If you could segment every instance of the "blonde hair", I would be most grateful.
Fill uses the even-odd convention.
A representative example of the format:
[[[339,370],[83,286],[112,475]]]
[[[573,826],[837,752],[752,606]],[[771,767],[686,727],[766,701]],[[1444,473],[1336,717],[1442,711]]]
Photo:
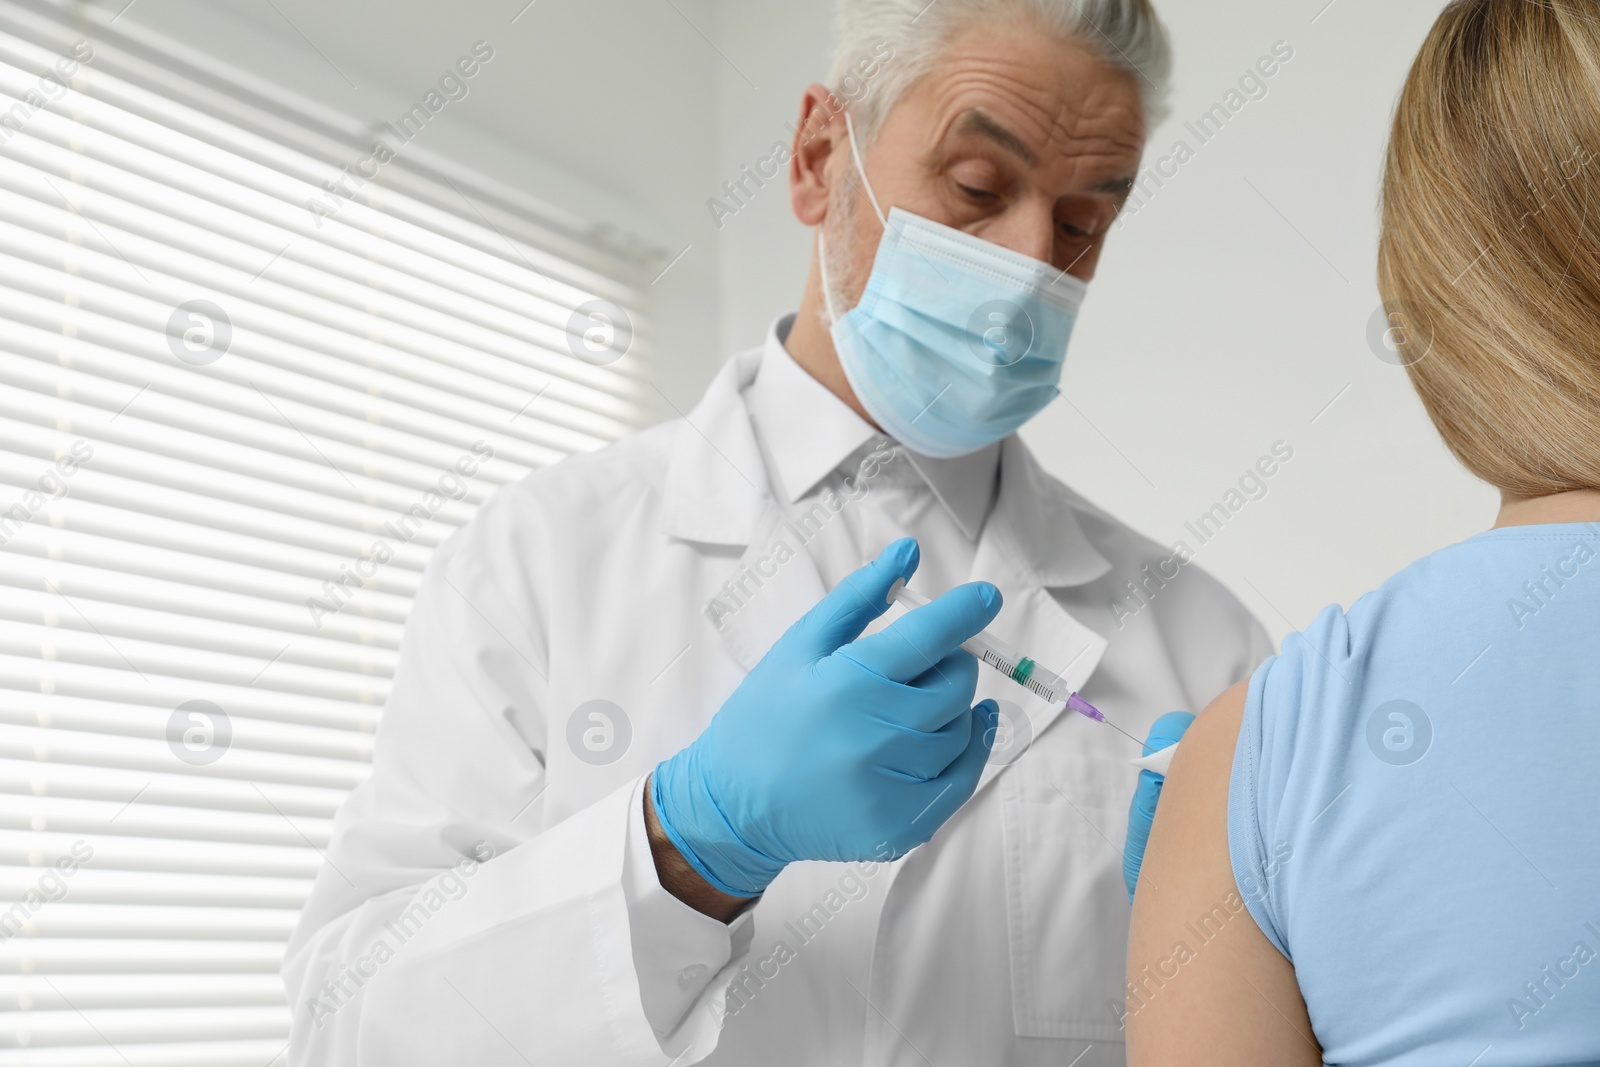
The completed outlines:
[[[1398,348],[1416,390],[1448,447],[1472,473],[1516,497],[1600,487],[1600,234],[1600,24],[1593,0],[1454,0],[1441,15],[1410,72],[1397,109],[1384,183],[1378,282],[1393,324],[1404,329]]]

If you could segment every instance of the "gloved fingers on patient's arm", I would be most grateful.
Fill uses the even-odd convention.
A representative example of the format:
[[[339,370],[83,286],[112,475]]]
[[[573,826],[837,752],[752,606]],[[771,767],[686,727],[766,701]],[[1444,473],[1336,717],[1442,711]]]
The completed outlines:
[[[1143,755],[1149,755],[1178,743],[1183,737],[1195,719],[1194,714],[1184,711],[1173,711],[1160,716],[1152,725],[1144,744]]]
[[[1150,770],[1142,770],[1130,808],[1129,822],[1124,851],[1124,879],[1130,902],[1133,898],[1164,781],[1164,775]],[[1143,747],[1143,754],[1148,755],[1178,743],[1196,718],[1189,712],[1175,711],[1161,716],[1152,726]]]
[[[1000,591],[988,582],[975,582],[959,586],[920,607],[913,609],[882,631],[851,643],[842,652],[863,666],[886,678],[900,682],[909,682],[922,676],[958,647],[990,624],[998,614],[1002,601]]]
[[[920,560],[920,548],[915,538],[902,538],[888,545],[875,560],[847,576],[826,596],[797,622],[790,631],[799,642],[798,647],[818,660],[858,638],[867,626],[886,611],[889,588],[898,580],[907,579],[915,573]]]

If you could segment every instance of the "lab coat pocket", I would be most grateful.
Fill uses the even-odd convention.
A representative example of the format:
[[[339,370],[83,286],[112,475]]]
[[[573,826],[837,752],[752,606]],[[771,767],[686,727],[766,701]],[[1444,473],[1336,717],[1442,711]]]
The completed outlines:
[[[1064,760],[1046,760],[1036,751],[1001,776],[1006,864],[1007,922],[1015,1031],[1020,1036],[1120,1042],[1125,1040],[1122,1018],[1127,933],[1130,911],[1120,869],[1131,781],[1127,767],[1086,755]]]

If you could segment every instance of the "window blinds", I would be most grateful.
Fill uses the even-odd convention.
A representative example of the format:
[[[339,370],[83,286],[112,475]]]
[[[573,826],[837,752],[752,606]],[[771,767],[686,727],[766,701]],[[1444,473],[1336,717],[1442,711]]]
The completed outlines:
[[[289,1025],[277,965],[344,794],[365,774],[406,611],[428,553],[497,486],[564,455],[597,447],[653,419],[641,263],[600,248],[568,219],[412,146],[330,216],[307,209],[344,167],[372,151],[359,124],[210,66],[122,21],[0,1],[0,1065],[282,1065]]]

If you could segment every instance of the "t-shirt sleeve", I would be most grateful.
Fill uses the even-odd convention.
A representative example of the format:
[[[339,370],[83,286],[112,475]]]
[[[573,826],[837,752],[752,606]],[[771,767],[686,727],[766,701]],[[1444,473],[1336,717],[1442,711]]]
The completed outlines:
[[[1287,929],[1283,882],[1275,876],[1292,851],[1291,822],[1298,814],[1285,808],[1296,760],[1301,746],[1319,717],[1316,704],[1328,691],[1326,679],[1349,654],[1349,634],[1346,616],[1336,604],[1325,609],[1305,631],[1285,637],[1281,653],[1264,661],[1251,677],[1231,770],[1228,809],[1228,836],[1231,865],[1240,896],[1258,927],[1279,952],[1292,961]]]

